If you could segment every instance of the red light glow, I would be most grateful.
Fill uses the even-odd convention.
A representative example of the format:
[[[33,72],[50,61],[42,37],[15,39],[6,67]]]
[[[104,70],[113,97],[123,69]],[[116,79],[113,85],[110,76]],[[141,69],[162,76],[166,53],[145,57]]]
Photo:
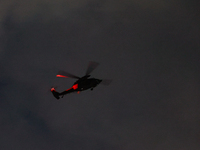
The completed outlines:
[[[67,91],[68,91],[72,89],[72,87],[66,90]]]
[[[51,91],[55,91],[55,88],[51,88]]]
[[[56,75],[56,77],[60,77],[67,78],[69,77],[62,75]]]
[[[78,88],[78,84],[73,85],[72,87],[74,90]]]

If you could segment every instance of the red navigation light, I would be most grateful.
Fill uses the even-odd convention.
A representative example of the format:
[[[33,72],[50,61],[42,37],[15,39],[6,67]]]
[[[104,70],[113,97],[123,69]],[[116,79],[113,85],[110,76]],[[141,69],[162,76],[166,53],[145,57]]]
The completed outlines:
[[[78,88],[78,84],[73,85],[72,87],[74,90]]]

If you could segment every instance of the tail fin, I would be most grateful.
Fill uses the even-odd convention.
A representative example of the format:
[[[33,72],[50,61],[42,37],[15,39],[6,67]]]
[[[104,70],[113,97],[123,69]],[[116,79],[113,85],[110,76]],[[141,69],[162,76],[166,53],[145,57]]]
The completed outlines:
[[[55,98],[57,99],[61,98],[59,97],[60,93],[59,94],[56,90],[55,92],[55,88],[51,88],[51,91]]]

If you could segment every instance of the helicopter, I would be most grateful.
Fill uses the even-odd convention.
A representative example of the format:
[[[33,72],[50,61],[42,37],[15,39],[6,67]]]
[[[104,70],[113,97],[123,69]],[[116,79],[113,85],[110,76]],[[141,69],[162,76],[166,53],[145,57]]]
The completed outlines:
[[[101,81],[103,81],[102,79],[90,78],[91,75],[90,74],[99,64],[100,63],[90,61],[86,73],[83,77],[79,77],[70,73],[63,71],[59,71],[56,77],[71,78],[78,79],[73,85],[72,87],[60,93],[56,91],[54,87],[51,88],[51,91],[53,95],[56,99],[59,99],[64,97],[64,95],[69,94],[75,92],[80,93],[81,91],[88,90],[88,89],[92,90],[98,85],[101,83],[103,83],[105,85],[109,85],[111,81],[112,80],[104,80],[104,82]]]

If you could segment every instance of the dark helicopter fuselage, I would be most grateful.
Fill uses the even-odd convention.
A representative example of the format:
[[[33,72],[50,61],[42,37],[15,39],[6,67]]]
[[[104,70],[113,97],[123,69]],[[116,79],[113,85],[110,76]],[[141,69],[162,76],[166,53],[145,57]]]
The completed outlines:
[[[86,76],[85,76],[76,81],[72,87],[73,89],[77,91],[81,91],[89,89],[93,90],[94,86],[95,87],[100,83],[101,83],[102,80],[94,78],[88,78],[89,76],[90,75]]]
[[[72,87],[60,93],[56,91],[54,87],[51,88],[51,91],[55,98],[59,99],[61,97],[62,99],[64,95],[69,94],[74,92],[78,92],[78,93],[82,91],[90,89],[93,90],[96,86],[102,82],[102,80],[94,78],[89,78],[90,76],[90,74],[99,64],[95,62],[90,61],[85,76],[81,77],[79,77],[70,73],[60,70],[56,76],[58,77],[69,78],[73,78],[78,79],[73,85]]]
[[[74,83],[72,87],[60,93],[56,91],[55,92],[55,88],[51,88],[51,92],[52,92],[55,98],[59,99],[61,95],[62,98],[65,94],[68,94],[74,92],[78,92],[78,93],[85,90],[89,89],[94,90],[92,89],[98,85],[98,84],[102,82],[102,80],[94,78],[87,78],[91,75],[86,75],[88,76],[85,76],[79,79]]]

